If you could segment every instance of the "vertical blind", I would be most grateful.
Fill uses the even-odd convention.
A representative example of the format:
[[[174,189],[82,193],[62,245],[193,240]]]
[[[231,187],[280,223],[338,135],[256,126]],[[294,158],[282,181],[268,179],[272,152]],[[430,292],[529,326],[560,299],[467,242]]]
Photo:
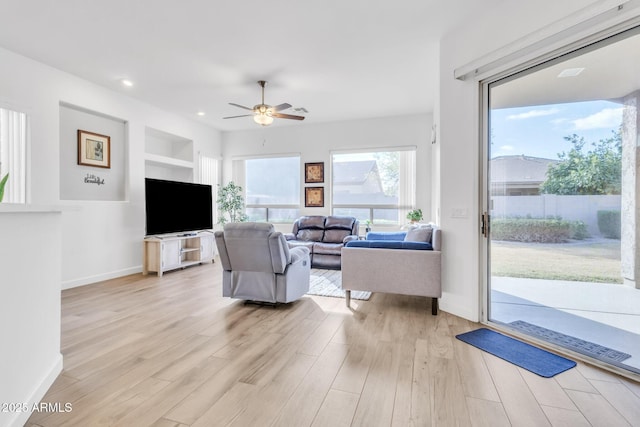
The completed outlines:
[[[199,155],[199,183],[204,184],[208,184],[212,186],[212,193],[214,204],[212,211],[213,213],[213,224],[217,223],[218,219],[218,214],[215,203],[216,203],[219,177],[218,166],[219,161],[215,158]]]
[[[416,201],[416,154],[415,150],[399,151],[399,185],[398,204],[399,210],[398,215],[401,222],[404,219],[409,211],[415,207]]]
[[[19,112],[0,108],[0,180],[8,173],[9,177],[5,187],[3,202],[8,203],[26,203],[26,165],[27,119],[26,114]]]

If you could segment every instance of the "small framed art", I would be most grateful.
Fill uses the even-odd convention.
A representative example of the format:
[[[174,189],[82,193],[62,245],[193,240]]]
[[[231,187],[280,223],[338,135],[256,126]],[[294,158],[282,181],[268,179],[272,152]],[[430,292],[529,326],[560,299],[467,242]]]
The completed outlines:
[[[110,163],[110,137],[83,130],[78,129],[77,133],[78,139],[78,164],[81,165],[91,166],[105,168],[110,168],[111,164]]]
[[[324,207],[324,187],[305,187],[305,207]]]
[[[324,162],[317,162],[315,163],[305,163],[305,183],[324,183]]]

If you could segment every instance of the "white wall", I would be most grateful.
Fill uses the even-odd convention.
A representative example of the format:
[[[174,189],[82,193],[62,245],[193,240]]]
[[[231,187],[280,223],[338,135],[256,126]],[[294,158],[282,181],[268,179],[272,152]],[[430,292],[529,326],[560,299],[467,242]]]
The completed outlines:
[[[440,55],[439,101],[434,114],[439,135],[440,175],[440,201],[435,200],[435,210],[440,211],[443,234],[443,295],[441,306],[443,310],[476,321],[481,319],[482,268],[480,264],[481,250],[484,240],[480,234],[480,175],[481,141],[479,132],[480,116],[480,98],[479,83],[473,80],[461,81],[454,79],[454,70],[489,53],[559,20],[595,2],[591,1],[569,0],[560,2],[553,0],[542,0],[534,2],[504,2],[500,9],[489,11],[463,27],[456,29],[441,40]]]
[[[62,287],[67,288],[141,271],[142,255],[142,239],[144,235],[144,161],[145,129],[146,125],[194,141],[194,151],[213,157],[220,157],[220,132],[196,122],[171,114],[149,105],[0,48],[0,103],[27,112],[29,119],[31,136],[29,193],[31,202],[38,204],[59,204],[66,208],[62,216]],[[126,201],[60,201],[60,140],[60,102],[125,120],[128,131],[126,177]]]
[[[60,212],[33,210],[29,212],[20,212],[5,204],[0,206],[0,404],[26,404],[27,412],[22,408],[4,408],[0,413],[0,426],[24,425],[33,404],[39,402],[62,369],[62,356],[60,352],[60,281],[61,255],[60,251],[61,231]]]
[[[428,216],[431,211],[431,134],[432,116],[428,114],[407,116],[313,124],[303,123],[293,126],[271,127],[261,128],[256,126],[256,130],[228,132],[223,133],[223,182],[228,182],[232,176],[231,164],[233,156],[249,156],[294,153],[300,153],[301,159],[301,215],[330,215],[330,163],[332,150],[364,149],[400,146],[416,146],[417,180],[416,205],[426,213],[425,220],[431,220]],[[304,208],[304,182],[303,165],[309,162],[325,162],[325,184],[314,184],[314,186],[325,186],[325,208]],[[290,232],[290,226],[283,226],[282,231]]]

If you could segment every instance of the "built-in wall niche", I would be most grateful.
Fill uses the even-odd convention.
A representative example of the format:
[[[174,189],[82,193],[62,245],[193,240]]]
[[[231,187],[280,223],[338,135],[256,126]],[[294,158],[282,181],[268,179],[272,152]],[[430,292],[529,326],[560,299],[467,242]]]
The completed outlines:
[[[193,141],[189,139],[148,127],[145,129],[145,176],[149,178],[162,179],[187,182],[192,182],[194,177],[194,160]]]
[[[127,196],[126,187],[126,174],[128,162],[127,129],[127,121],[78,106],[60,102],[60,200],[84,200],[125,201]],[[83,137],[79,138],[79,130],[83,132]],[[95,134],[96,138],[86,136]]]

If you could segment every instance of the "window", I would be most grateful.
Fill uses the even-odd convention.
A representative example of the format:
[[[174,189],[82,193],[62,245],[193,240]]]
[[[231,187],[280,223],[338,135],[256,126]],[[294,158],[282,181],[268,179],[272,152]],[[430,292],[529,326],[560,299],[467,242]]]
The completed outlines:
[[[244,188],[245,194],[246,213],[249,217],[249,221],[277,223],[292,223],[299,217],[300,199],[300,156],[284,156],[278,157],[256,158],[233,161],[234,181]]]
[[[382,151],[332,153],[332,206],[334,215],[347,215],[356,217],[361,221],[369,220],[376,224],[382,225],[386,224],[393,225],[401,223],[409,210],[414,208],[415,202],[415,147]]]
[[[8,203],[26,203],[26,156],[27,134],[27,119],[26,114],[19,112],[6,109],[0,108],[0,181],[6,176],[8,176],[4,189],[4,196],[1,202]]]

